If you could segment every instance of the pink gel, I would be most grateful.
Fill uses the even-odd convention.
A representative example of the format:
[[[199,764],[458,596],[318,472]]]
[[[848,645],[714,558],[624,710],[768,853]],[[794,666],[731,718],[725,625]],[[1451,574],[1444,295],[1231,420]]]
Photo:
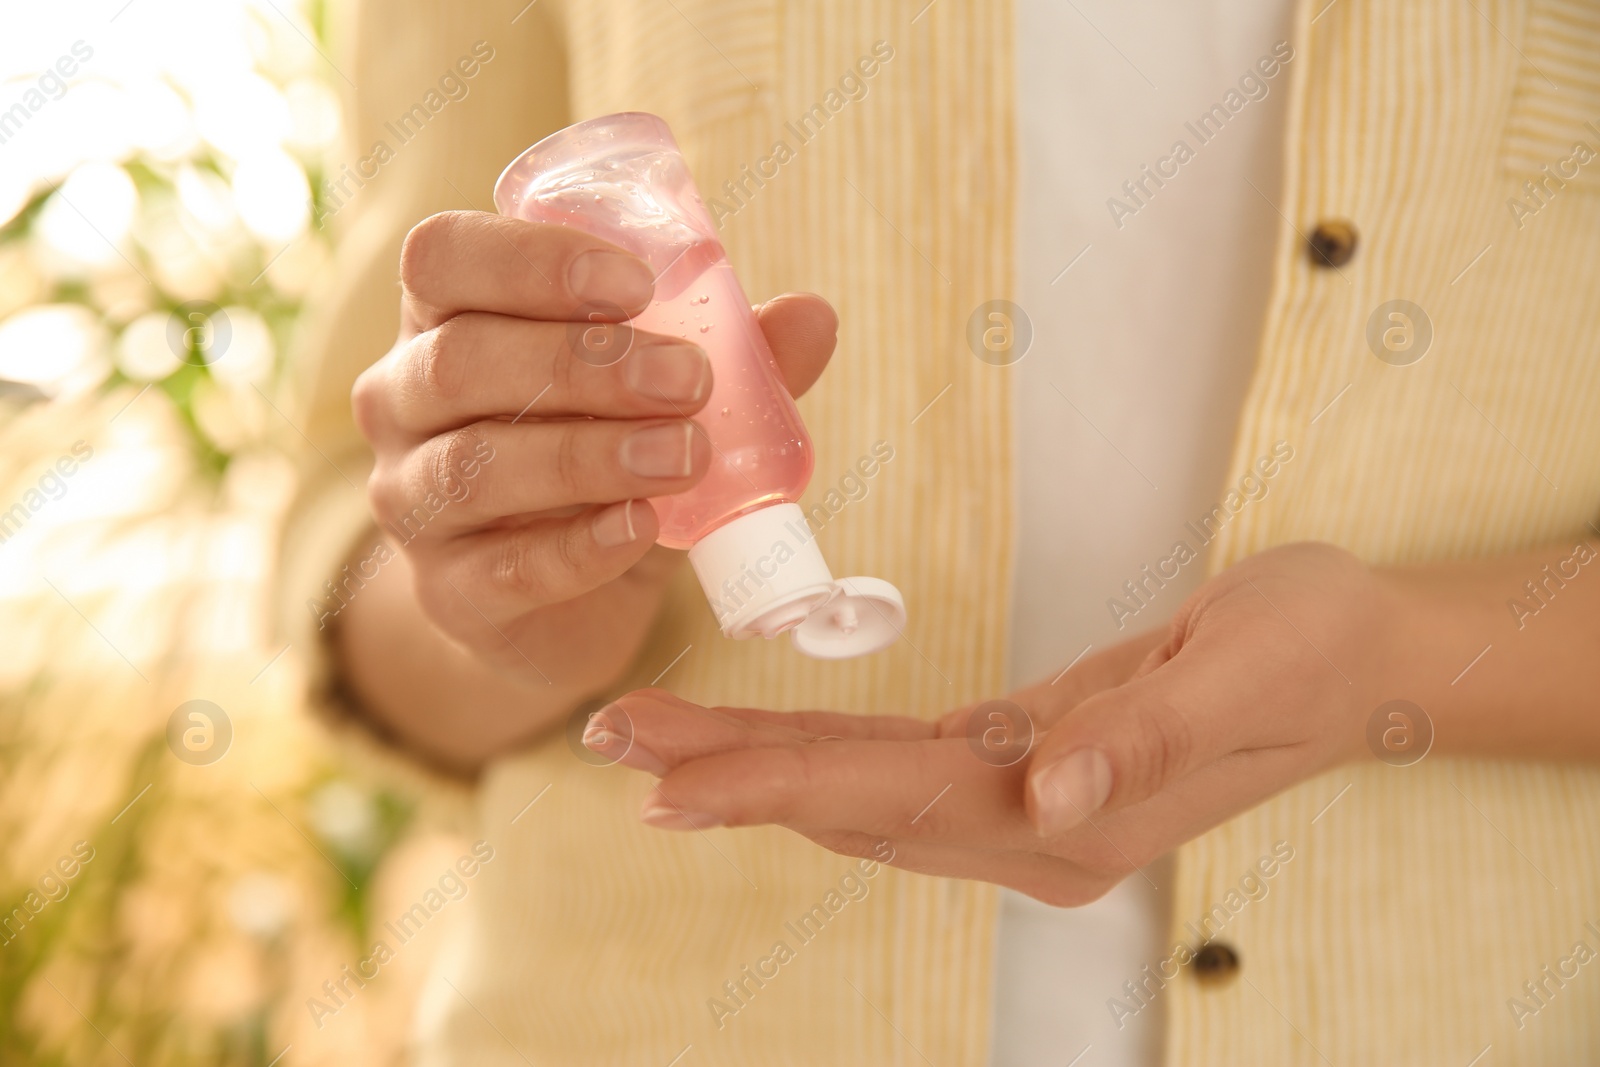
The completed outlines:
[[[564,129],[532,146],[508,167],[495,186],[495,201],[500,213],[530,221],[572,226],[644,258],[656,273],[655,299],[632,323],[638,329],[687,339],[707,351],[714,377],[711,397],[693,420],[713,446],[710,467],[702,481],[684,493],[650,500],[660,520],[659,544],[684,550],[735,518],[776,502],[797,502],[812,475],[813,453],[805,428],[670,131],[662,120],[646,113],[624,113],[590,120]]]

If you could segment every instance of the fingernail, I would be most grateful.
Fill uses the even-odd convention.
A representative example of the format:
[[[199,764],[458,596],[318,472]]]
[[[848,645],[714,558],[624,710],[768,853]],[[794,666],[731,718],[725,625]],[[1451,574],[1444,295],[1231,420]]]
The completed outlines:
[[[668,769],[664,761],[651,751],[638,743],[633,736],[632,724],[624,711],[611,704],[590,715],[582,739],[585,746],[623,765],[659,776],[664,775]],[[617,725],[618,717],[625,723],[625,728]]]
[[[607,507],[596,514],[593,520],[592,533],[597,544],[604,548],[616,547],[633,542],[637,536],[631,512],[633,501],[625,501]]]
[[[647,799],[641,812],[641,820],[647,824],[660,829],[685,831],[706,829],[722,826],[724,821],[718,816],[707,813],[684,811],[661,795],[658,790],[652,792]]]
[[[635,432],[622,441],[620,462],[630,474],[645,478],[676,478],[687,477],[692,473],[693,439],[693,427],[688,421],[660,425]]]
[[[1106,802],[1112,787],[1112,770],[1107,758],[1099,749],[1085,748],[1071,753],[1034,777],[1032,786],[1040,834],[1046,836],[1060,834],[1082,822]]]
[[[697,402],[706,393],[710,378],[710,367],[705,353],[696,346],[684,344],[652,344],[639,349],[625,363],[624,372],[629,389],[648,399],[687,403]]]
[[[617,732],[607,725],[597,725],[592,718],[583,735],[583,742],[586,747],[618,764],[660,777],[667,773],[668,768],[664,761],[633,739]]]
[[[574,295],[585,301],[614,304],[623,309],[640,308],[648,304],[653,295],[654,279],[649,267],[639,258],[621,253],[591,250],[576,257],[568,267],[568,284]]]

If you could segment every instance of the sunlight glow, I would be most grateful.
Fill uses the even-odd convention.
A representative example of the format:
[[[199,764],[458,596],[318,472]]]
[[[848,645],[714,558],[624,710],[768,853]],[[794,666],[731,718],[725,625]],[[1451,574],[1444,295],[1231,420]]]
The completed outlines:
[[[89,163],[78,167],[46,203],[38,219],[36,232],[46,256],[46,265],[66,275],[84,273],[122,261],[140,198],[133,181],[121,167],[106,163]]]
[[[89,377],[97,382],[104,374],[106,337],[104,329],[91,311],[79,305],[55,304],[28,308],[0,323],[0,377],[34,384],[51,391],[72,385],[81,386]]]

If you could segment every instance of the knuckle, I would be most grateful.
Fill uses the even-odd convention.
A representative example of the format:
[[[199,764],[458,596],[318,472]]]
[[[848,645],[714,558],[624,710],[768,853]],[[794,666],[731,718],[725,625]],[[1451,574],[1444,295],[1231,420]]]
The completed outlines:
[[[408,290],[415,292],[420,286],[425,288],[428,281],[438,276],[444,255],[452,236],[460,225],[461,212],[443,212],[425,218],[411,229],[403,240],[400,257],[400,275],[402,283]]]
[[[550,565],[547,551],[539,539],[525,532],[504,538],[497,549],[491,565],[490,579],[495,585],[506,589],[516,596],[541,605],[551,601]]]
[[[366,487],[369,504],[375,517],[385,523],[393,522],[399,512],[399,494],[388,464],[380,461],[368,476]]]
[[[574,500],[581,499],[587,483],[583,446],[582,423],[564,423],[558,432],[552,457],[552,474],[557,485]]]
[[[586,568],[588,560],[587,545],[591,542],[586,532],[587,527],[580,523],[568,523],[563,527],[553,546],[554,559],[553,564],[562,575],[580,575]]]
[[[773,772],[770,785],[768,810],[762,814],[764,819],[780,825],[795,825],[804,808],[804,798],[816,795],[819,775],[810,754],[811,746],[775,749]]]
[[[395,465],[380,460],[366,483],[370,507],[375,517],[399,536],[401,551],[409,551],[411,542],[424,537],[435,514],[424,499],[415,498],[409,494],[406,487],[407,479],[400,474]]]
[[[369,440],[374,439],[383,405],[383,384],[378,364],[373,364],[360,373],[353,384],[351,391],[352,415],[359,431]]]
[[[577,364],[581,362],[573,350],[574,342],[572,335],[573,329],[569,326],[551,345],[550,371],[551,375],[551,392],[560,397],[571,397],[579,383],[576,376]]]
[[[481,430],[473,425],[448,432],[440,437],[431,457],[429,473],[430,483],[427,488],[454,503],[464,503],[478,494],[478,479],[465,477],[464,473],[475,468],[480,450],[486,440]]]
[[[1142,766],[1136,773],[1152,790],[1184,773],[1191,761],[1196,745],[1193,729],[1182,710],[1165,703],[1141,716],[1138,720],[1136,750]]]
[[[447,400],[455,399],[460,393],[465,377],[465,361],[470,351],[466,326],[458,315],[421,335],[415,343],[412,368],[416,382],[425,397]]]

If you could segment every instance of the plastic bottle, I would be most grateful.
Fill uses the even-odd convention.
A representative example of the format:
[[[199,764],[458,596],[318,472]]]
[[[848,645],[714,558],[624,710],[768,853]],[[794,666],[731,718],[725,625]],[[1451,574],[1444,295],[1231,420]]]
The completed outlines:
[[[703,480],[685,493],[650,500],[659,518],[658,544],[686,550],[724,634],[737,638],[791,633],[796,647],[809,655],[838,659],[878,651],[897,640],[907,614],[896,587],[876,578],[833,579],[797,502],[813,471],[812,444],[666,122],[653,115],[633,111],[580,122],[539,141],[510,164],[495,185],[494,200],[500,213],[529,221],[572,226],[644,258],[656,273],[654,300],[631,324],[650,332],[689,339],[707,351],[713,374],[712,394],[695,421],[713,446],[711,464]],[[628,339],[612,340],[611,350],[587,342],[590,331],[576,324],[569,347],[575,356],[600,365],[627,358]],[[579,317],[616,322],[620,308],[597,306],[581,309]]]

